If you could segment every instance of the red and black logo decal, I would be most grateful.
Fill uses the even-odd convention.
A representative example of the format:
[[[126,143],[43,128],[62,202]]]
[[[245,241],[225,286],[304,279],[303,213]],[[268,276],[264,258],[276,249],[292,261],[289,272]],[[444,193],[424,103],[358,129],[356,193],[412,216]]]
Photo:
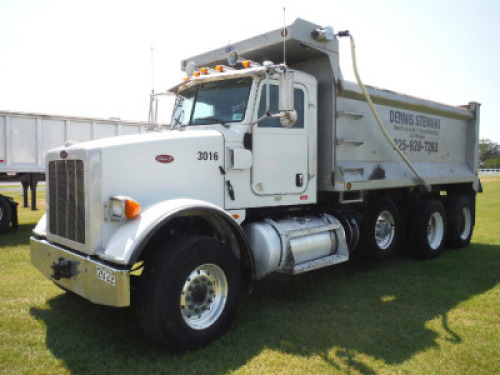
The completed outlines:
[[[166,164],[170,163],[174,161],[174,157],[170,155],[157,155],[155,159],[157,162],[161,163]]]

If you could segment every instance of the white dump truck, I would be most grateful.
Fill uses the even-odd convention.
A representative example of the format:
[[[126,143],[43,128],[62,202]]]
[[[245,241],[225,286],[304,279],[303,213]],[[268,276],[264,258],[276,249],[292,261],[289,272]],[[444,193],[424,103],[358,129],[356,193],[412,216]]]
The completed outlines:
[[[146,134],[95,141],[54,149],[46,155],[47,193],[47,212],[34,231],[31,241],[31,261],[50,281],[95,303],[119,307],[133,305],[140,325],[146,335],[161,345],[177,349],[195,348],[208,344],[226,330],[234,317],[240,295],[251,292],[253,282],[278,273],[294,275],[348,261],[353,253],[373,259],[384,259],[400,248],[407,248],[418,258],[438,257],[445,246],[460,247],[469,244],[475,221],[475,197],[480,188],[478,164],[479,103],[456,107],[391,92],[344,81],[339,66],[339,39],[344,36],[354,41],[347,31],[335,34],[333,30],[299,19],[289,26],[181,61],[188,77],[167,92],[176,97],[170,128]]]
[[[28,207],[28,186],[31,191],[31,209],[36,210],[36,194],[37,182],[45,180],[45,155],[48,150],[61,146],[67,143],[75,143],[120,135],[136,134],[147,131],[149,124],[145,122],[138,122],[126,121],[116,118],[108,119],[21,112],[7,111],[0,111],[0,181],[14,181],[22,183],[24,195],[24,207]],[[9,196],[0,194],[0,233],[4,232],[12,222],[12,227],[17,227],[17,204]]]

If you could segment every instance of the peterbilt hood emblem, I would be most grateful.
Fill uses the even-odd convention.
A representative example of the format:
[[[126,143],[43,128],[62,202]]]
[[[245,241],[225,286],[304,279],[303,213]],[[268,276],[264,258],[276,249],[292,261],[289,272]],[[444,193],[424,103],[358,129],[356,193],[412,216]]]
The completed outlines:
[[[157,162],[166,164],[170,163],[174,161],[174,157],[170,155],[157,155],[155,159]]]

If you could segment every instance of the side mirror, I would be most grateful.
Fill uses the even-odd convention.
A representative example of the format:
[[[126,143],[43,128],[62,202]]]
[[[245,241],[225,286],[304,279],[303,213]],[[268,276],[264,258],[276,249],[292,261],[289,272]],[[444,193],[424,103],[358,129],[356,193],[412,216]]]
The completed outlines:
[[[280,74],[279,81],[279,112],[286,111],[290,111],[294,110],[294,72],[287,69],[283,74]]]
[[[270,117],[274,118],[279,117],[281,125],[284,127],[293,127],[297,120],[297,113],[294,108],[294,72],[287,69],[286,68],[281,71],[276,71],[274,65],[270,62],[264,62],[264,66],[266,67],[266,84],[265,88],[266,92],[266,107],[264,115],[256,120],[252,125],[256,125],[260,121]],[[271,73],[279,73],[279,113],[274,114],[270,112],[271,101],[270,97],[271,91],[271,80],[270,82]]]
[[[279,103],[280,121],[282,126],[287,127],[293,127],[297,120],[297,114],[294,108],[294,72],[286,69],[284,73],[280,74],[279,83]]]

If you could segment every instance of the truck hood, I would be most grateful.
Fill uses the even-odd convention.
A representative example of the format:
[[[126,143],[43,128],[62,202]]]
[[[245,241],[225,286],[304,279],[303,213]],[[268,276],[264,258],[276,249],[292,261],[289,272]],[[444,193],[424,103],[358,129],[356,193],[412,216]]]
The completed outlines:
[[[220,172],[219,166],[224,167],[224,140],[222,134],[215,130],[192,130],[188,131],[177,131],[159,132],[119,137],[82,144],[83,149],[99,148],[101,158],[101,174],[102,196],[104,200],[113,195],[126,195],[138,200],[144,207],[162,200],[187,197],[208,201],[223,208],[223,177]]]
[[[107,220],[107,205],[111,196],[127,196],[137,201],[145,211],[154,204],[174,199],[188,198],[203,201],[224,208],[224,177],[220,171],[224,166],[224,136],[217,130],[203,130],[169,131],[117,137],[88,142],[52,150],[47,155],[47,172],[51,162],[60,160],[77,161],[82,160],[84,167],[84,189],[85,218],[87,238],[84,245],[79,244],[77,249],[90,254],[105,247],[110,237],[121,226],[120,222]],[[49,183],[49,209],[54,215],[54,223],[65,218],[65,212],[56,215],[57,207],[56,200],[64,200],[65,190],[56,193],[56,187]],[[69,245],[64,239],[54,237],[54,241]],[[69,179],[62,174],[53,179],[58,187],[57,178]],[[69,182],[60,189],[67,189]],[[72,164],[67,164],[70,169]]]

